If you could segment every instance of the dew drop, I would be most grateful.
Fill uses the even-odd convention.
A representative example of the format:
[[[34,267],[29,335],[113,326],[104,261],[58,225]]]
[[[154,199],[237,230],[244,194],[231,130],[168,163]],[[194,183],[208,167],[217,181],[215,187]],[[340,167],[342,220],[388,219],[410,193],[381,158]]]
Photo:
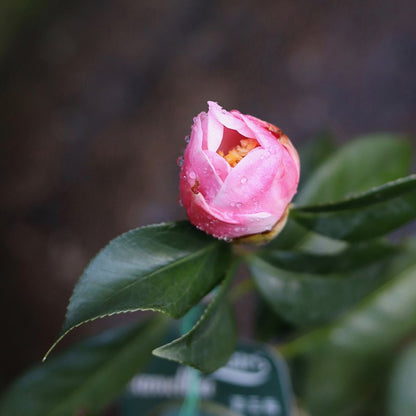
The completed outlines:
[[[244,184],[247,182],[247,177],[242,177],[240,181],[243,185]]]
[[[182,167],[184,162],[184,160],[183,156],[179,156],[177,159],[177,165],[180,167]]]
[[[190,179],[192,180],[196,178],[196,176],[195,172],[192,171],[188,173]]]
[[[242,203],[241,202],[237,202],[236,205],[237,208],[241,208],[242,207]]]
[[[235,206],[235,203],[234,202],[230,202],[230,206],[233,207]]]
[[[189,143],[190,139],[190,135],[187,135],[184,140],[185,140],[186,143]]]

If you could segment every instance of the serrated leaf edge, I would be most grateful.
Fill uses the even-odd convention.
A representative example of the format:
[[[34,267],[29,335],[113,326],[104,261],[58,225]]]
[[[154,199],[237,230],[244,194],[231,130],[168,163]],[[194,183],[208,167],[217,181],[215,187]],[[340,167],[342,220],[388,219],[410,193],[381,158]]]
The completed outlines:
[[[141,311],[146,311],[159,312],[170,317],[176,317],[161,309],[157,308],[133,308],[100,315],[94,317],[80,322],[63,331],[47,351],[41,360],[44,362],[60,341],[73,330],[87,323],[103,318],[126,313],[131,313]],[[99,256],[102,251],[114,244],[117,240],[123,236],[126,236],[136,231],[151,228],[160,228],[165,226],[169,226],[190,224],[189,221],[183,220],[184,221],[170,222],[165,222],[147,225],[126,231],[113,239],[98,252],[88,263],[81,275],[82,276],[95,259]],[[212,240],[211,244],[218,243],[218,239],[211,238]],[[69,306],[74,295],[74,291],[70,297],[68,305]],[[68,316],[68,307],[65,314],[65,323]],[[204,235],[209,238],[207,234]]]

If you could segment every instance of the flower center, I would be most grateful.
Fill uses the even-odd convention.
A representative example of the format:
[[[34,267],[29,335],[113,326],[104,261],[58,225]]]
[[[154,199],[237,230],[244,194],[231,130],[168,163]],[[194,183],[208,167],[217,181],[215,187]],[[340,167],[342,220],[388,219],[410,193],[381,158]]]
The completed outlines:
[[[229,150],[226,156],[223,151],[218,151],[218,154],[222,157],[229,163],[231,167],[235,167],[250,151],[259,146],[260,146],[256,139],[252,139],[248,138],[249,139],[241,139],[239,144]]]

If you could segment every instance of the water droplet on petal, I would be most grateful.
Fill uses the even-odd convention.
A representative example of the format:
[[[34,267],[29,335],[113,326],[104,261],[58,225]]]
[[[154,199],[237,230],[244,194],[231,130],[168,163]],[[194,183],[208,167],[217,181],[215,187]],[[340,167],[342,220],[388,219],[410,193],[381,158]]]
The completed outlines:
[[[185,140],[186,143],[189,143],[190,139],[190,135],[187,135],[184,140]]]
[[[242,177],[240,181],[243,185],[244,184],[247,182],[247,177]]]
[[[190,179],[192,180],[196,178],[196,176],[195,172],[192,171],[188,173]]]
[[[242,203],[241,202],[237,202],[236,205],[237,208],[241,208],[242,207]]]
[[[235,203],[234,202],[230,202],[230,206],[233,207],[235,206]]]
[[[182,167],[184,162],[184,160],[183,156],[179,156],[177,159],[177,165],[180,167]]]

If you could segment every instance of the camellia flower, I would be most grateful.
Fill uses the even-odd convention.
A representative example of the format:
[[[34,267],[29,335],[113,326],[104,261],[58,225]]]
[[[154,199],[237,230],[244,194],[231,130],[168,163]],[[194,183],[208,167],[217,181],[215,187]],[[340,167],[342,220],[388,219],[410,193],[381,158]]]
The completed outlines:
[[[198,228],[218,238],[228,240],[255,235],[254,240],[268,240],[279,232],[286,221],[289,205],[297,189],[300,173],[299,157],[289,138],[273,125],[249,115],[245,115],[236,110],[227,112],[214,102],[208,102],[209,108],[208,113],[202,112],[195,118],[188,144],[181,162],[180,183],[180,198],[191,222]]]

